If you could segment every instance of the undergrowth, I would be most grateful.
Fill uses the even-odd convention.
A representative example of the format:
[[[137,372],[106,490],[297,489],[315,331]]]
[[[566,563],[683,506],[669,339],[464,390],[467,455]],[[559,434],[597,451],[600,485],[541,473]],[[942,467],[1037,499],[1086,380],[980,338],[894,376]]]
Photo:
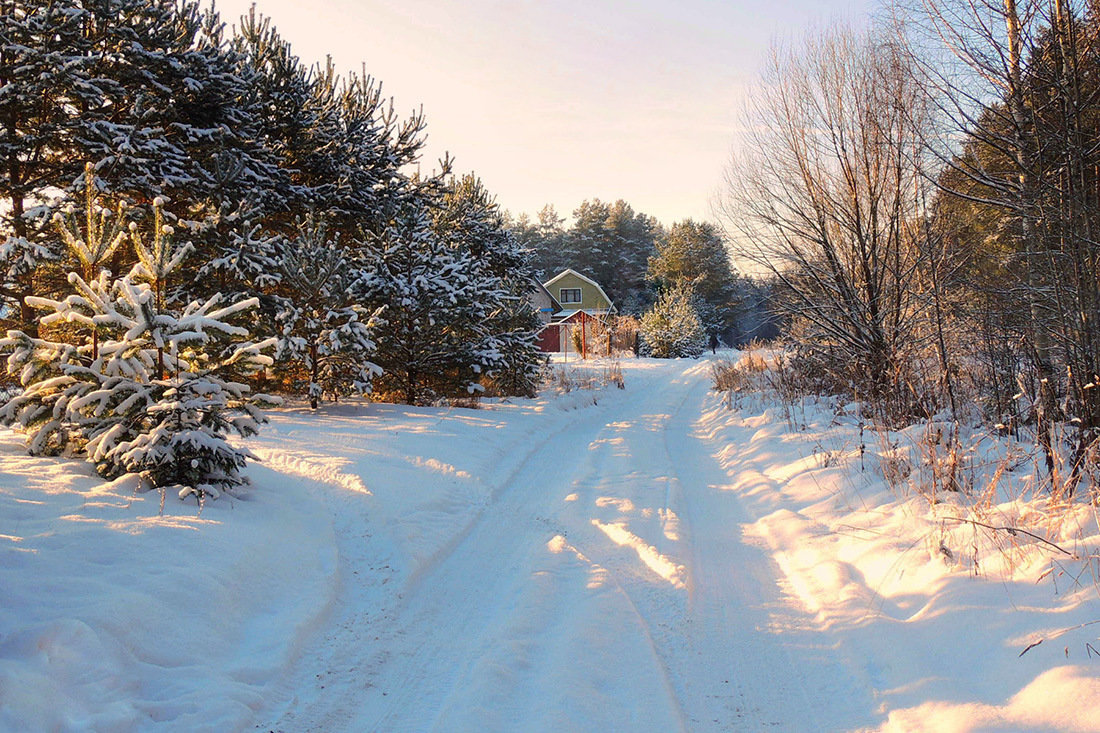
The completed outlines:
[[[1100,599],[1100,466],[1097,461],[1100,447],[1094,443],[1075,465],[1071,428],[1059,426],[1057,449],[1052,467],[1033,429],[1025,425],[1007,431],[983,421],[977,412],[955,420],[945,413],[906,421],[883,417],[880,404],[816,392],[813,376],[802,373],[782,349],[755,344],[736,354],[712,362],[712,385],[730,409],[779,407],[791,431],[815,431],[813,452],[821,469],[846,464],[849,489],[885,484],[926,535],[924,544],[932,557],[973,574],[1051,582],[1058,594],[1091,588]],[[832,413],[831,425],[820,421]]]

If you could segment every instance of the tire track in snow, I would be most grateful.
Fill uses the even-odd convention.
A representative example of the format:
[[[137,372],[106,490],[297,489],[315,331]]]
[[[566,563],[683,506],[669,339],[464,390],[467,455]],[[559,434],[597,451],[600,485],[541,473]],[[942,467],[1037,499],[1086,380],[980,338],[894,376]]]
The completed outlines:
[[[471,523],[409,585],[409,598],[404,600],[396,641],[418,631],[424,633],[402,665],[406,673],[388,681],[383,672],[374,687],[400,690],[392,698],[388,691],[382,691],[381,711],[361,716],[358,721],[372,730],[404,731],[447,730],[446,722],[426,714],[434,709],[441,712],[449,696],[478,659],[491,650],[494,628],[505,621],[494,614],[508,609],[507,599],[526,578],[521,576],[531,534],[528,525],[584,482],[584,477],[599,474],[607,455],[600,447],[608,444],[608,433],[614,431],[616,405],[603,404],[585,411],[581,420],[567,424],[530,452],[498,487],[492,502],[482,509]],[[572,480],[559,481],[556,492],[544,482],[561,468],[562,456],[577,455],[576,446],[583,446],[584,460],[573,469]],[[496,558],[492,572],[474,579],[463,575],[472,558]],[[457,626],[434,622],[441,612],[460,620]],[[669,687],[669,704],[679,717],[678,702]],[[636,615],[648,635],[642,615]],[[470,581],[482,584],[471,590]]]
[[[799,676],[787,650],[780,644],[766,642],[755,620],[758,615],[755,603],[745,604],[745,593],[731,593],[735,577],[742,586],[747,579],[737,575],[739,569],[756,565],[757,571],[770,569],[767,558],[744,545],[740,540],[741,508],[730,494],[725,503],[731,511],[720,513],[710,499],[719,494],[726,475],[709,450],[700,441],[694,425],[710,385],[701,380],[689,391],[662,430],[662,447],[670,469],[669,500],[676,496],[690,557],[688,611],[692,622],[684,650],[716,661],[715,669],[693,670],[691,655],[683,655],[683,688],[696,730],[724,730],[735,723],[739,726],[797,728],[797,720],[806,720],[810,705],[801,681],[795,687],[805,711],[793,718],[784,718],[779,710],[790,705],[789,678]],[[775,574],[768,572],[754,578],[758,587],[750,597],[758,603],[764,603]],[[676,452],[670,440],[670,434],[677,437]],[[686,415],[689,400],[692,406],[691,415]],[[751,669],[745,663],[746,658],[753,660]],[[776,664],[777,655],[786,663]]]
[[[373,730],[429,730],[438,722],[433,720],[474,662],[484,656],[500,619],[492,614],[493,607],[506,606],[507,596],[523,579],[524,538],[531,539],[531,522],[541,522],[547,505],[558,505],[565,497],[547,495],[546,479],[560,472],[563,457],[583,453],[586,461],[572,472],[582,471],[589,459],[603,459],[604,452],[582,450],[593,442],[599,442],[609,422],[606,416],[625,409],[614,392],[596,406],[558,416],[552,435],[510,441],[499,454],[520,457],[496,467],[505,477],[495,480],[486,502],[456,534],[409,575],[399,591],[382,598],[357,590],[364,577],[352,578],[355,568],[368,569],[366,560],[342,563],[347,592],[332,628],[312,657],[319,672],[313,680],[304,666],[298,670],[299,688],[318,687],[274,710],[280,722],[271,729],[288,731]],[[493,572],[481,567],[478,577],[464,579],[471,557],[493,561]],[[658,381],[661,373],[646,372],[645,379],[637,379],[629,388],[646,391],[646,382]],[[508,531],[518,530],[510,542]],[[363,601],[375,602],[368,609]]]
[[[342,472],[332,461],[317,460],[293,454],[284,450],[253,447],[252,451],[263,464],[279,472],[327,484],[354,492],[370,495],[370,492],[359,475]]]
[[[708,386],[707,362],[660,364],[627,385],[628,397],[566,415],[537,440],[515,439],[486,477],[469,478],[492,483],[486,500],[448,541],[410,573],[398,591],[382,596],[357,593],[351,573],[366,566],[366,559],[347,558],[342,564],[348,588],[322,655],[325,689],[282,717],[284,731],[575,730],[715,730],[805,727],[811,695],[850,694],[848,686],[805,673],[806,659],[839,673],[835,653],[812,646],[804,635],[777,636],[766,629],[779,598],[774,569],[766,553],[742,543],[739,526],[746,520],[735,492],[721,490],[730,481],[713,445],[696,429]],[[661,574],[645,563],[641,547],[650,548],[664,570],[683,564],[685,570]],[[620,527],[622,545],[603,530]],[[583,710],[591,718],[568,718],[569,710]]]
[[[802,612],[788,605],[782,591],[783,574],[774,559],[760,548],[743,540],[742,528],[757,518],[752,507],[746,506],[731,485],[735,472],[761,473],[763,468],[746,459],[734,460],[737,443],[719,447],[705,432],[703,413],[707,389],[701,388],[693,420],[689,415],[664,437],[670,460],[677,469],[677,483],[683,494],[683,516],[692,548],[691,614],[698,619],[689,642],[735,662],[740,675],[729,679],[742,703],[734,710],[739,725],[800,729],[812,720],[818,729],[849,729],[867,724],[865,712],[875,708],[870,685],[857,665],[826,635],[812,632]],[[729,697],[723,682],[712,679],[709,691],[700,702],[702,710]],[[748,621],[753,627],[739,637],[728,634],[723,627],[733,624],[745,626]],[[683,467],[704,466],[708,469],[684,473]],[[847,707],[834,704],[837,699],[848,701]],[[706,680],[695,679],[696,689]],[[743,664],[746,657],[752,658],[752,665]],[[746,444],[754,431],[745,434]]]

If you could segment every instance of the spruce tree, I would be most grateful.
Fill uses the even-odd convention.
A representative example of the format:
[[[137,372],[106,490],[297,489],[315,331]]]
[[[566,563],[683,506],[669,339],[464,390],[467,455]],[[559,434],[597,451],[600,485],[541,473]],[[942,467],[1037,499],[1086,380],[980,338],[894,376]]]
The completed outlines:
[[[645,355],[661,358],[696,357],[703,353],[706,337],[702,323],[695,309],[692,289],[690,283],[680,282],[664,292],[651,309],[643,315],[640,325],[642,348]]]

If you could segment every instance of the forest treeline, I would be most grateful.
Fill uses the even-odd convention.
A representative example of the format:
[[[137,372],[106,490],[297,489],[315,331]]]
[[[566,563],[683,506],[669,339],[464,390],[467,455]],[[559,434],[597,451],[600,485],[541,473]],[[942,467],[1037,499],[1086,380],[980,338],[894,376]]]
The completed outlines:
[[[776,45],[744,114],[739,154],[728,168],[723,214],[739,256],[751,260],[781,283],[777,304],[785,313],[794,369],[808,391],[844,394],[862,401],[885,420],[983,417],[1002,429],[1035,436],[1055,490],[1069,494],[1095,466],[1100,427],[1100,248],[1100,23],[1091,4],[1060,0],[925,0],[891,9],[892,18],[862,32],[837,24],[795,42]]]
[[[599,282],[622,316],[639,317],[655,308],[662,294],[676,288],[690,290],[689,299],[704,340],[711,334],[732,346],[752,339],[773,337],[777,332],[768,303],[771,294],[768,283],[743,276],[733,265],[724,231],[713,223],[685,219],[666,226],[620,199],[612,203],[595,198],[583,201],[572,213],[572,221],[567,227],[566,220],[551,204],[544,207],[534,219],[523,213],[508,223],[518,242],[531,253],[533,270],[540,281],[545,281],[569,267]]]
[[[32,453],[83,455],[106,478],[136,473],[151,484],[204,498],[247,481],[239,472],[250,454],[226,436],[254,434],[274,392],[319,402],[358,392],[413,405],[490,393],[530,395],[538,388],[546,360],[534,344],[539,321],[529,305],[531,259],[507,227],[504,214],[475,174],[454,175],[448,158],[429,174],[419,172],[426,129],[422,114],[399,115],[377,81],[364,73],[338,74],[331,64],[304,64],[268,19],[253,10],[230,29],[215,10],[190,0],[2,0],[0,9],[0,323],[8,333],[0,341],[7,372],[0,423],[22,428]]]

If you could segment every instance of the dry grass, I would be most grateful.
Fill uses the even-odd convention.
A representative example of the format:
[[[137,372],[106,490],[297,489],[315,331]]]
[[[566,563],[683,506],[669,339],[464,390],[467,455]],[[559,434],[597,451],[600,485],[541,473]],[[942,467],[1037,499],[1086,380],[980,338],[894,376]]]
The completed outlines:
[[[782,350],[755,348],[733,358],[717,360],[712,367],[712,388],[725,393],[729,407],[739,407],[752,396],[782,405],[791,431],[805,428],[807,404],[819,398],[835,401],[837,414],[858,420],[860,448],[849,481],[858,481],[856,471],[870,466],[898,498],[915,497],[913,521],[929,525],[928,547],[975,575],[1030,576],[1045,563],[1055,569],[1043,576],[1059,584],[1059,591],[1094,586],[1100,595],[1100,549],[1090,545],[1100,527],[1100,441],[1075,455],[1072,426],[1060,426],[1057,442],[1062,446],[1053,471],[1047,472],[1043,453],[1030,428],[1022,427],[1013,434],[980,424],[980,415],[970,412],[956,421],[942,413],[913,421],[862,400],[844,405],[851,395],[821,396],[814,375],[802,373],[803,364],[791,361]],[[819,467],[828,467],[844,459],[815,445]]]
[[[546,387],[561,393],[567,393],[577,390],[596,390],[612,385],[619,389],[625,389],[625,381],[622,370],[621,364],[617,358],[592,362],[585,362],[580,365],[570,364],[554,364],[548,371]]]

